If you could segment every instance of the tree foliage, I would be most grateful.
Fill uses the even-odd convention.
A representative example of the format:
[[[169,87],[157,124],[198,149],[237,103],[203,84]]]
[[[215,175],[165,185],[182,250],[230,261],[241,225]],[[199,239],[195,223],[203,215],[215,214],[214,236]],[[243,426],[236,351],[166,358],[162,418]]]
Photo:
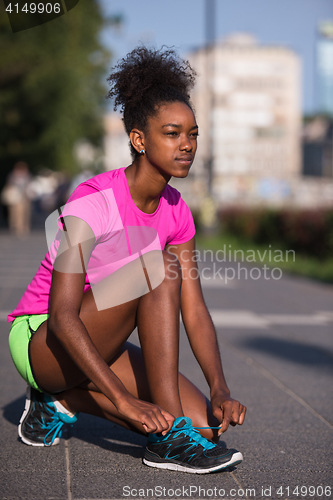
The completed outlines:
[[[103,135],[102,118],[105,102],[106,86],[102,83],[110,60],[110,53],[100,44],[99,35],[104,23],[97,0],[81,0],[77,6],[66,14],[48,23],[13,34],[2,2],[0,2],[0,159],[1,166],[0,184],[17,160],[25,160],[34,173],[42,166],[71,173],[77,171],[72,147],[79,138],[85,138],[96,145],[100,144]]]

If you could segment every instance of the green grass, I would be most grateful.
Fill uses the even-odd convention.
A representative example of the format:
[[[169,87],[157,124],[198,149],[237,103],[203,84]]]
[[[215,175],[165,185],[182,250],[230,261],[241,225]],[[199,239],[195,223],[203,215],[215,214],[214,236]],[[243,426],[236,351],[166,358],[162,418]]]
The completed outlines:
[[[196,238],[198,249],[209,249],[215,252],[222,249],[226,251],[226,255],[231,252],[232,257],[236,256],[231,260],[242,261],[252,266],[256,263],[265,264],[270,267],[278,267],[290,273],[300,275],[324,282],[329,283],[333,283],[333,257],[325,259],[321,259],[304,255],[298,252],[292,253],[293,252],[286,253],[286,250],[275,245],[259,245],[233,235],[227,234],[212,236],[205,236],[198,234]]]

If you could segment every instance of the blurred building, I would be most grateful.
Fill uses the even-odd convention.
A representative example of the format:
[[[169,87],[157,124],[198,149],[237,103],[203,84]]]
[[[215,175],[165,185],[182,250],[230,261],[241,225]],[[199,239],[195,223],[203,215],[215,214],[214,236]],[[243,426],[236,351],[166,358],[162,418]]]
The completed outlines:
[[[324,116],[315,116],[314,118],[308,119],[304,125],[303,132],[303,175],[308,176],[329,178],[333,179],[333,121]]]
[[[207,167],[211,161],[212,177],[212,193],[218,203],[232,202],[241,197],[243,202],[248,198],[249,203],[256,198],[256,194],[273,197],[279,191],[286,196],[289,191],[287,180],[298,177],[301,171],[301,151],[300,62],[296,54],[287,48],[281,47],[259,45],[251,35],[237,33],[218,43],[212,48],[200,48],[189,55],[189,59],[199,76],[192,97],[200,132],[198,153],[193,173],[193,182],[204,185],[207,178]]]
[[[301,82],[299,57],[286,47],[260,45],[252,36],[245,34],[232,35],[212,47],[200,48],[188,55],[191,64],[198,73],[197,83],[192,93],[192,101],[199,127],[198,150],[196,158],[187,179],[172,179],[171,184],[178,189],[191,208],[197,209],[207,202],[207,196],[212,194],[214,206],[233,205],[298,206],[309,207],[333,205],[333,180],[303,175],[302,155]],[[105,170],[123,167],[131,163],[127,136],[120,115],[111,112],[105,119]]]
[[[104,166],[105,170],[112,170],[127,166],[131,163],[131,160],[129,144],[129,139],[125,131],[123,122],[119,114],[114,112],[111,112],[106,115],[104,119],[104,127],[105,131],[104,144],[104,149],[105,157]]]
[[[317,64],[318,110],[324,114],[333,116],[333,21],[327,21],[319,24],[318,29],[318,35],[316,52],[317,56]]]

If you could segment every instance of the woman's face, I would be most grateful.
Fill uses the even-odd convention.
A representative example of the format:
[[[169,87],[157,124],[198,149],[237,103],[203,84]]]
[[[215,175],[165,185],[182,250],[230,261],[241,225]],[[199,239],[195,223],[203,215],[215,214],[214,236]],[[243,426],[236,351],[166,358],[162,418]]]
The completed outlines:
[[[182,102],[172,102],[160,106],[159,110],[155,115],[148,119],[148,126],[147,131],[144,136],[145,161],[150,163],[154,167],[168,180],[172,177],[186,177],[193,162],[197,147],[198,127],[193,112],[188,105]]]

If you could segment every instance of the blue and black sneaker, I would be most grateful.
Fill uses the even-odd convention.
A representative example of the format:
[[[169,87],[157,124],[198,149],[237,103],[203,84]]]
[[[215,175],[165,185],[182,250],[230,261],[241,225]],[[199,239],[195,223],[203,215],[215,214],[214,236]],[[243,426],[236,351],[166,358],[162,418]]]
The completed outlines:
[[[58,411],[53,398],[28,386],[26,394],[26,399],[25,408],[20,420],[18,431],[19,436],[24,443],[33,446],[50,446],[57,445],[60,441],[63,425],[66,423],[72,424],[76,422],[79,414],[65,413]]]
[[[201,436],[198,430],[192,426],[192,422],[190,418],[184,417],[180,417],[175,420],[171,429],[165,436],[150,433],[143,461],[148,466],[185,472],[202,474],[225,469],[238,464],[243,460],[242,454],[233,448],[229,450],[221,447]]]

